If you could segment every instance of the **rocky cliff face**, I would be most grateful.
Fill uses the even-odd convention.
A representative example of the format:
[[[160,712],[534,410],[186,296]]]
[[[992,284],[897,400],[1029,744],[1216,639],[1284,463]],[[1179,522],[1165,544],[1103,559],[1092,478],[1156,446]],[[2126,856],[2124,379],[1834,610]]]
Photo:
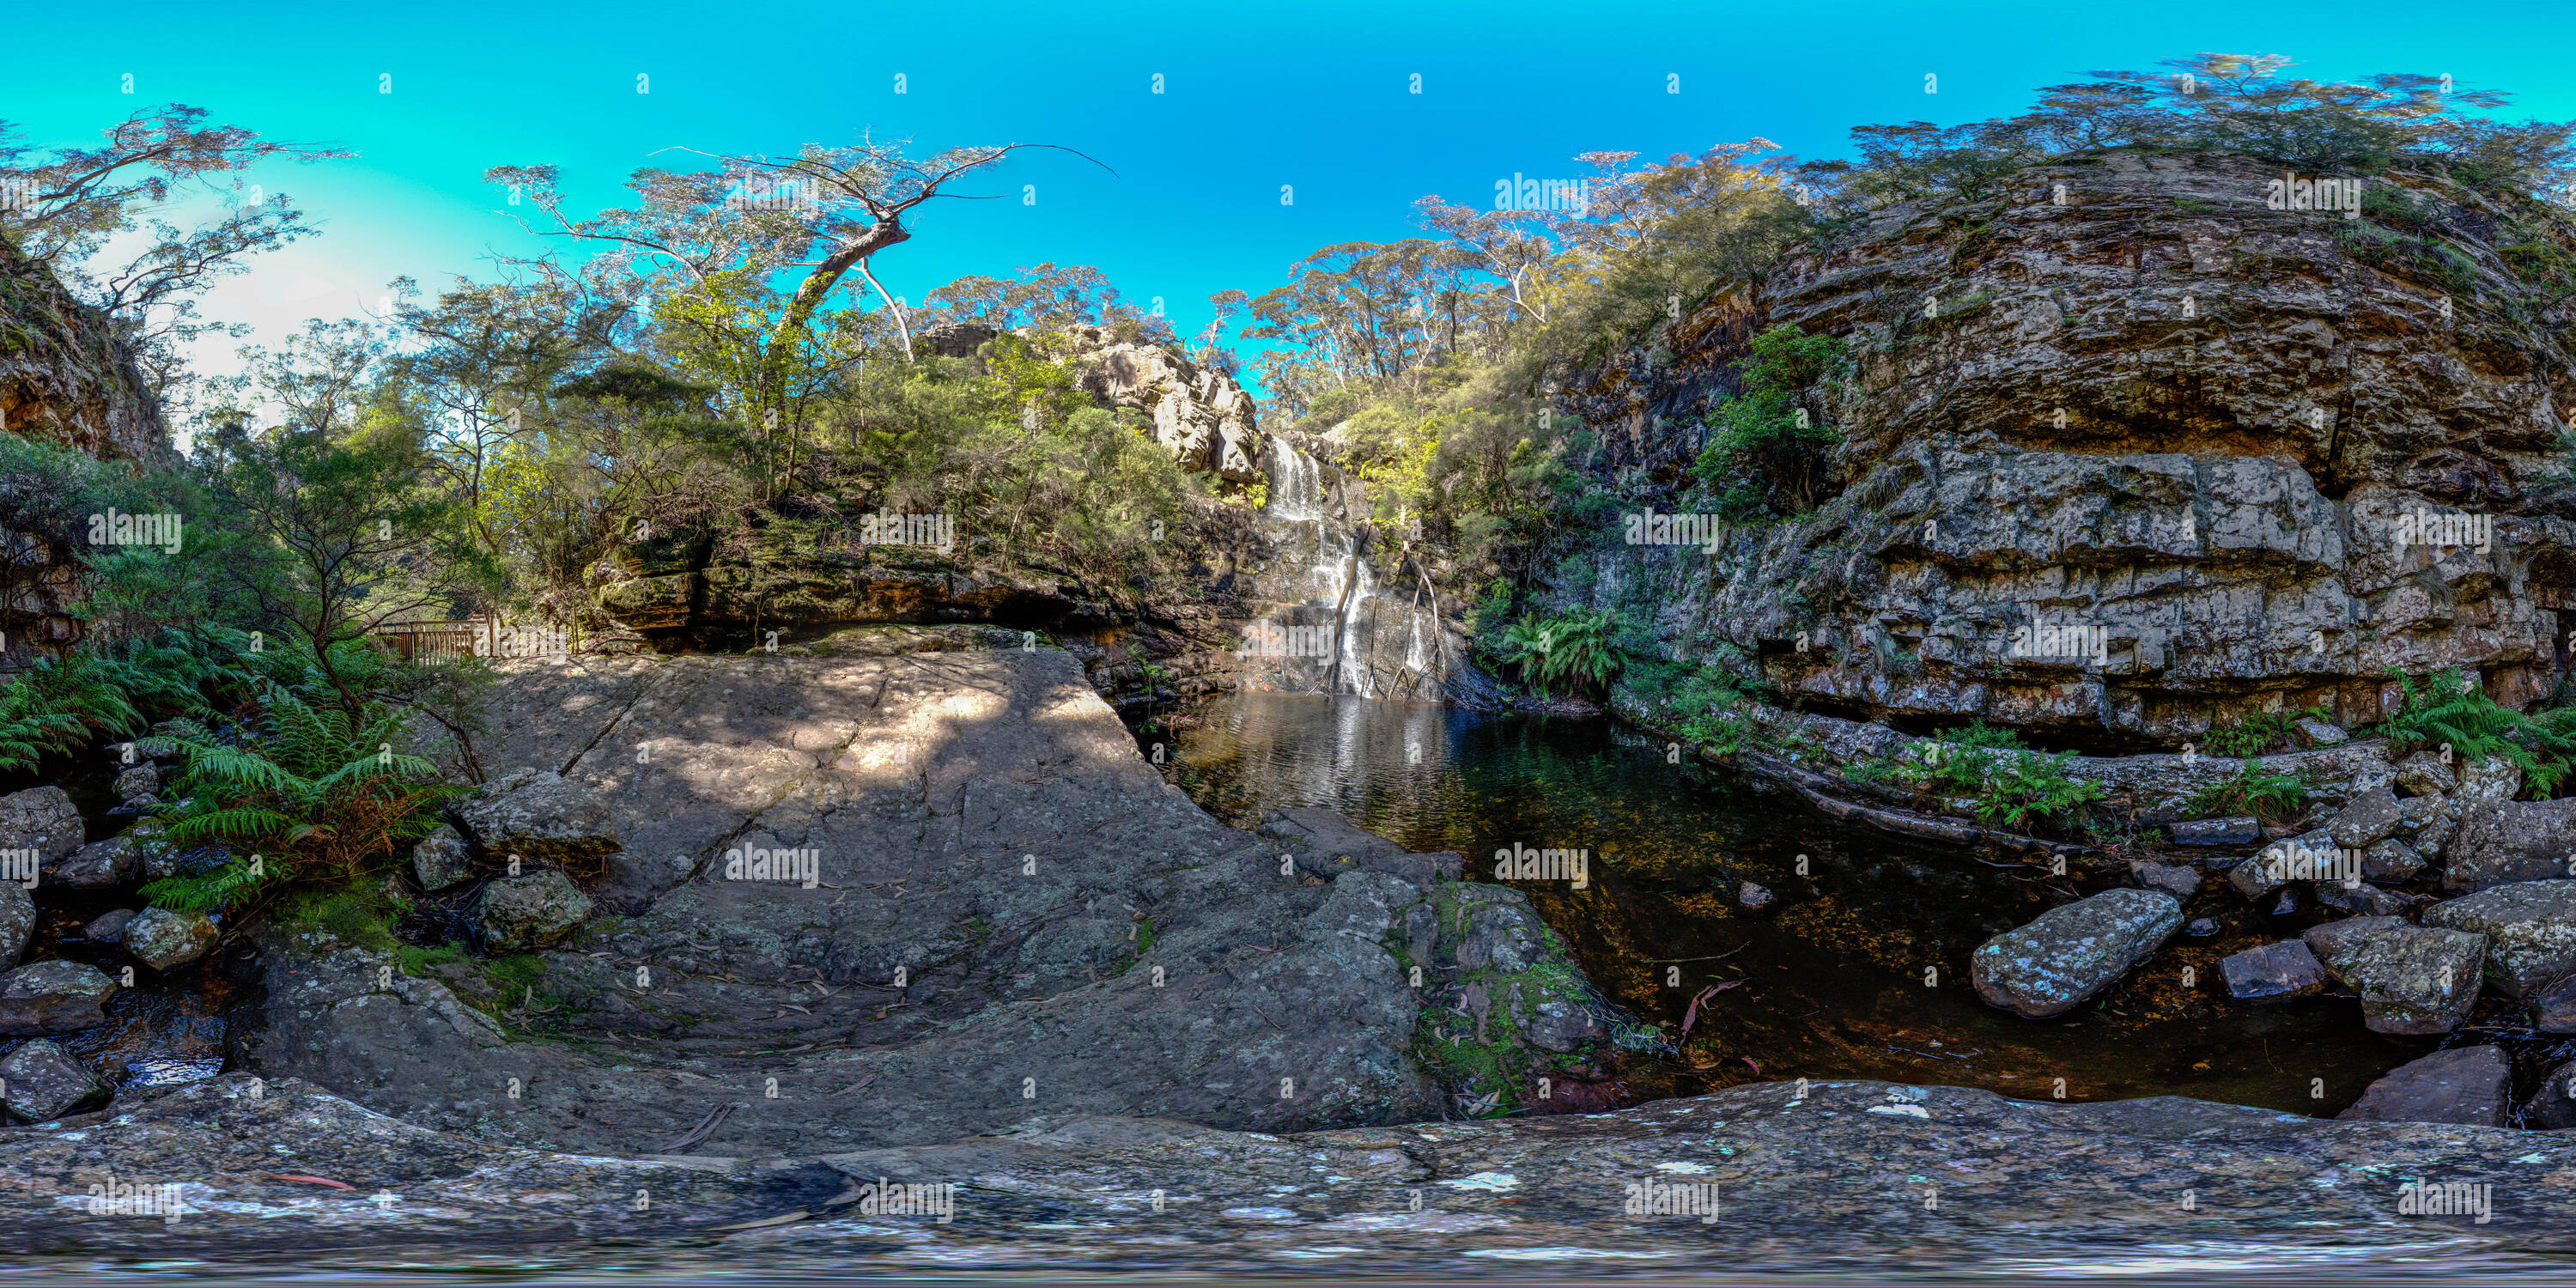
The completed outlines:
[[[2561,610],[2576,584],[2558,406],[2576,386],[2562,300],[2533,276],[2570,247],[2536,212],[2429,175],[2371,176],[2362,215],[2269,208],[2276,169],[2245,158],[2114,152],[2027,169],[1985,201],[1891,208],[1839,249],[1792,261],[1763,286],[1725,294],[1583,389],[1574,401],[1604,434],[1607,467],[1671,480],[1704,440],[1695,425],[1753,330],[1780,323],[1847,338],[1856,359],[1846,377],[1811,392],[1810,411],[1845,435],[1833,462],[1840,495],[1812,513],[1701,549],[1614,546],[1600,558],[1597,600],[1645,606],[1686,659],[1729,643],[1754,656],[1783,694],[1859,718],[1985,719],[2112,746],[2173,745],[2245,709],[2322,704],[2344,723],[2376,721],[2392,694],[2387,673],[2461,666],[2517,707],[2553,689],[2567,661]]]
[[[151,395],[131,349],[110,324],[75,299],[45,270],[0,244],[0,429],[30,437],[64,443],[98,458],[159,461],[170,451],[158,401]]]

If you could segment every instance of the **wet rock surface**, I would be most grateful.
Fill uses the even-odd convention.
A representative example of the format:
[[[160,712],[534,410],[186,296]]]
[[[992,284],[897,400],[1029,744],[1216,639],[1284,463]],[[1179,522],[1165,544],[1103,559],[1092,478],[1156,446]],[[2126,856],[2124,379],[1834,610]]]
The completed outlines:
[[[2338,1119],[2462,1124],[2503,1127],[2510,1104],[2510,1064],[2498,1047],[2482,1045],[2442,1051],[2402,1065],[2371,1085],[2358,1102],[2339,1113]]]
[[[19,1120],[31,1122],[56,1118],[72,1110],[104,1103],[114,1088],[51,1040],[37,1039],[22,1044],[0,1061],[0,1107]]]
[[[2298,995],[2321,989],[2326,979],[2325,970],[2309,947],[2299,940],[2289,940],[2231,955],[2222,961],[2223,976],[2230,995],[2241,999]]]
[[[93,967],[60,959],[50,959],[26,964],[0,976],[0,998],[31,998],[60,993],[103,1000],[116,990],[116,981]]]
[[[167,971],[200,958],[215,946],[221,934],[211,920],[202,913],[181,913],[155,907],[142,910],[118,928],[118,941],[131,956],[156,970]]]
[[[2445,1266],[2542,1267],[2576,1227],[2576,1141],[2487,1127],[2407,1122],[2336,1122],[2169,1097],[2082,1105],[2010,1100],[1982,1091],[1869,1082],[1769,1083],[1599,1115],[1254,1135],[1150,1118],[1057,1115],[996,1134],[882,1149],[756,1159],[606,1158],[511,1148],[389,1120],[296,1080],[270,1082],[254,1100],[247,1077],[231,1073],[62,1130],[0,1129],[0,1165],[24,1179],[20,1201],[0,1206],[0,1238],[90,1250],[51,1258],[187,1254],[225,1265],[322,1264],[395,1250],[441,1254],[444,1264],[629,1266],[640,1253],[679,1271],[829,1264],[837,1273],[1100,1270],[1259,1274],[1315,1270],[1526,1280],[1531,1267],[1725,1266],[1734,1271],[1949,1269],[2002,1258],[2036,1266],[2162,1264],[2174,1246],[2225,1244],[2238,1256],[2308,1256],[2330,1242],[2342,1268],[2417,1263],[2427,1240],[2440,1240]],[[2401,1177],[2492,1183],[2494,1218],[2401,1216]],[[91,1215],[88,1186],[108,1180],[178,1186],[183,1215]],[[878,1181],[954,1186],[951,1219],[862,1211]],[[1723,1220],[1632,1213],[1650,1183],[1717,1185]],[[351,1190],[278,1178],[319,1175]]]
[[[2360,992],[2365,1024],[2375,1032],[2412,1035],[2442,1034],[2459,1027],[2476,1001],[2487,944],[2485,936],[2465,932],[2408,926],[2400,923],[2343,942],[2323,960],[2334,979]]]

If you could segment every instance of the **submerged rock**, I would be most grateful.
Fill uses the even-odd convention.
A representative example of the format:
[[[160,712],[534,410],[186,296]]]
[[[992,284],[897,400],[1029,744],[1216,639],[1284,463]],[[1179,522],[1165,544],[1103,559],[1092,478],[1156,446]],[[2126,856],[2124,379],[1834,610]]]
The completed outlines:
[[[113,978],[90,966],[57,959],[49,959],[28,964],[0,975],[0,998],[30,998],[56,993],[74,995],[103,1001],[119,987]]]
[[[2546,985],[2576,970],[2576,879],[2508,883],[2425,909],[2423,925],[2486,935],[2490,942],[2486,960],[2506,996],[2529,999]]]
[[[0,1062],[0,1107],[21,1120],[35,1122],[49,1120],[81,1108],[105,1103],[113,1094],[115,1088],[50,1040],[39,1039],[27,1042]]]
[[[221,932],[204,913],[182,913],[152,906],[135,915],[121,932],[121,944],[128,953],[156,970],[165,971],[198,959],[217,944]]]
[[[593,902],[559,871],[547,869],[514,878],[498,878],[485,886],[477,905],[477,919],[486,951],[500,956],[559,943],[589,918]]]
[[[2044,1018],[2064,1013],[2118,979],[2155,952],[2181,924],[2180,904],[2169,894],[2158,891],[2115,889],[2051,910],[2029,924],[1990,940],[1971,955],[1972,983],[1985,1001],[2028,1018]]]
[[[2502,1052],[2492,1045],[2483,1045],[2442,1051],[2404,1064],[2374,1082],[2357,1102],[2337,1115],[2340,1120],[2442,1123],[2496,1127],[2504,1125],[2509,1104],[2510,1067]]]
[[[2307,944],[2299,940],[2287,940],[2234,954],[2222,960],[2222,972],[2231,996],[2246,999],[2308,994],[2321,989],[2326,979],[2325,970]]]

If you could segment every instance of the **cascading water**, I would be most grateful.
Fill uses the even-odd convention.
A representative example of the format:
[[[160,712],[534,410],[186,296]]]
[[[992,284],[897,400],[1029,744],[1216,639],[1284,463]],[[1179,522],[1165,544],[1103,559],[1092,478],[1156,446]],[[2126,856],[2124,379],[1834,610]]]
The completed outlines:
[[[1265,684],[1376,698],[1398,668],[1393,656],[1379,657],[1376,639],[1385,608],[1363,528],[1328,514],[1323,464],[1285,439],[1270,434],[1262,465],[1272,489],[1262,517],[1280,526],[1273,535],[1305,561],[1303,571],[1280,598],[1295,597],[1296,603],[1263,619],[1265,626],[1306,629],[1305,636],[1288,636],[1330,645],[1300,652],[1261,681]],[[1410,686],[1394,683],[1393,695],[1436,693],[1440,681],[1422,670],[1428,658],[1419,611],[1411,604],[1400,604],[1409,632],[1402,672],[1419,678]]]

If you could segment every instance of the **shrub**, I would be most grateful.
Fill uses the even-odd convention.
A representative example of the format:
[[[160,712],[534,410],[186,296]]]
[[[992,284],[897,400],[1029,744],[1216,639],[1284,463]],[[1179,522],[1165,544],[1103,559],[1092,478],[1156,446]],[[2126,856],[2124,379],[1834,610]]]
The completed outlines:
[[[172,721],[170,729],[187,761],[168,806],[136,827],[138,839],[149,851],[180,858],[183,874],[149,883],[141,893],[154,905],[189,912],[229,905],[277,884],[353,884],[437,825],[436,808],[463,790],[443,783],[429,761],[390,750],[405,737],[405,712],[368,700],[354,713],[334,704],[309,704],[287,686],[265,683],[251,720],[216,731],[195,720]]]
[[[2232,758],[2255,757],[2295,745],[2295,727],[2300,718],[2326,719],[2328,714],[2323,707],[2311,707],[2299,712],[2280,711],[2260,712],[2246,715],[2225,726],[2212,727],[2200,747],[2208,754]]]
[[[2265,822],[2281,822],[2301,815],[2308,809],[2310,780],[2305,777],[2267,772],[2249,759],[2235,778],[2202,788],[2192,799],[2191,808],[2202,815],[2252,815]]]
[[[1614,614],[1606,610],[1576,611],[1540,621],[1524,619],[1508,626],[1501,637],[1500,650],[1505,662],[1515,668],[1539,692],[1574,691],[1604,686],[1623,669],[1624,657],[1613,644]]]
[[[2376,730],[2400,753],[2431,746],[2446,746],[2469,763],[2500,757],[2520,768],[2537,796],[2548,797],[2568,771],[2568,757],[2576,751],[2576,725],[2563,719],[2538,720],[2498,704],[2455,667],[2436,674],[2420,688],[2413,677],[2397,676],[2402,688],[2400,709]]]

